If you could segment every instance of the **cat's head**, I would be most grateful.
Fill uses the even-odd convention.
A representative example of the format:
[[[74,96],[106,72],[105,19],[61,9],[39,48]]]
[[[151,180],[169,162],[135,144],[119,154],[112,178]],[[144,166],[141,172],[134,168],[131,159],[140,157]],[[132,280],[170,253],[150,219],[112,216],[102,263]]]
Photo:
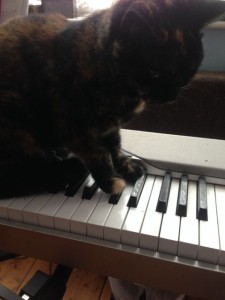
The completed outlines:
[[[114,56],[119,61],[120,71],[120,76],[126,79],[126,87],[130,89],[130,93],[136,94],[146,100],[161,102],[169,101],[175,99],[181,87],[186,85],[196,72],[203,58],[202,37],[201,30],[206,24],[225,11],[225,1],[191,0],[119,0],[116,4],[114,8],[112,23],[115,40],[113,45]]]

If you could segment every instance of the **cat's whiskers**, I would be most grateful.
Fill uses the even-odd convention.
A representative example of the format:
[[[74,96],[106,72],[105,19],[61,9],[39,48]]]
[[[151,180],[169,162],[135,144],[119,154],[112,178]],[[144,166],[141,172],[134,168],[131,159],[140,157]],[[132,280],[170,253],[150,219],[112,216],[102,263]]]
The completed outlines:
[[[193,100],[192,99],[188,97],[183,95],[184,94],[180,94],[179,97],[183,103],[184,100],[185,102],[185,103],[189,105],[194,106]]]
[[[189,89],[193,88],[193,84],[192,86],[190,83],[186,85],[181,88],[181,91],[185,90],[189,90]]]
[[[194,90],[202,92],[202,91],[206,91],[205,86],[204,87],[195,85],[192,85],[192,87]]]

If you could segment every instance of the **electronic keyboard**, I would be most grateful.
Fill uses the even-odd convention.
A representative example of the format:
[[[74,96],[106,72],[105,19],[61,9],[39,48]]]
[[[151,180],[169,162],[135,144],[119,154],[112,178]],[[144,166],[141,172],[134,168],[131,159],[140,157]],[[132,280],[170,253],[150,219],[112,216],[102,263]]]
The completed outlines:
[[[146,285],[206,298],[217,299],[225,299],[225,171],[224,164],[225,142],[223,141],[125,130],[121,130],[123,149],[145,168],[146,172],[134,185],[128,184],[119,196],[102,193],[89,173],[80,184],[72,196],[63,191],[0,200],[0,250],[37,257],[58,263],[78,267],[106,275],[120,278]]]

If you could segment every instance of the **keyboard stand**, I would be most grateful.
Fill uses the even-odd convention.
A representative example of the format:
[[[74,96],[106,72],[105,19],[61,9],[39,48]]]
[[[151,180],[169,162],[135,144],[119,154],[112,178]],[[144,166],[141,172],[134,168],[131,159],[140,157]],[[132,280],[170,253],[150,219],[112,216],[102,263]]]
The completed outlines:
[[[20,300],[23,298],[21,298],[16,294],[8,289],[2,285],[0,285],[0,299],[7,300]]]
[[[0,285],[0,299],[7,300],[20,300],[24,299],[35,300],[59,300],[63,299],[64,294],[66,290],[66,285],[73,268],[60,265],[58,265],[55,270],[52,276],[50,278],[45,274],[41,272],[35,274],[20,292],[19,296],[2,285]],[[38,279],[41,279],[43,283],[42,285]],[[28,292],[32,291],[32,295]],[[35,278],[35,276],[38,277],[40,278]]]

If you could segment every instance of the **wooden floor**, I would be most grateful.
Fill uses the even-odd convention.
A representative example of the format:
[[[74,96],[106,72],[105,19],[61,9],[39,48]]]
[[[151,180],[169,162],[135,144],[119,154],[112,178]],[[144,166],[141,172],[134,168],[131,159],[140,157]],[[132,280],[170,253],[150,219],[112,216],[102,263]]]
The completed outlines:
[[[35,273],[38,270],[45,272],[46,274],[50,274],[54,270],[55,266],[47,262],[38,259],[30,258],[19,257],[12,259],[6,261],[0,262],[0,283],[12,291],[16,292],[18,294],[21,289],[29,280]],[[63,300],[109,300],[111,293],[110,287],[107,279],[103,276],[97,274],[89,273],[76,269],[74,269],[71,274],[69,279],[67,283],[67,289],[65,294]]]
[[[52,264],[51,263],[33,258],[19,257],[15,258],[0,262],[0,284],[2,284],[9,289],[19,294],[21,289],[38,270],[39,270],[49,275],[53,272],[56,265]],[[110,286],[107,278],[103,276],[97,274],[85,272],[81,270],[74,268],[67,283],[67,289],[63,298],[63,300],[110,300],[111,292]],[[192,297],[188,297],[184,299],[191,300],[201,300],[201,299]]]

